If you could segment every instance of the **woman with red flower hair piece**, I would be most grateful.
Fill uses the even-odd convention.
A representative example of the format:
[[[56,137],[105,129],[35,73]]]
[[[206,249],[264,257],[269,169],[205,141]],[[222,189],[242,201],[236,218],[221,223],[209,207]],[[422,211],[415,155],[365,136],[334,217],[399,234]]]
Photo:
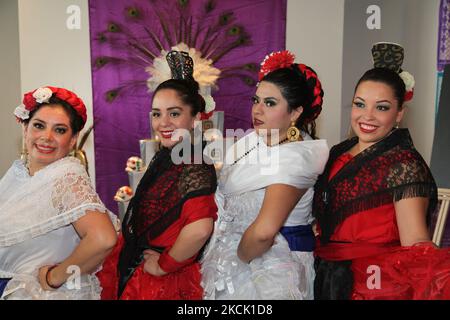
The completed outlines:
[[[316,74],[310,67],[294,63],[294,55],[287,50],[270,54],[262,64],[259,83],[253,99],[252,115],[255,131],[240,139],[228,153],[221,171],[216,199],[219,209],[219,219],[212,239],[202,262],[202,282],[205,292],[204,299],[312,299],[314,274],[313,263],[314,236],[311,224],[312,220],[311,209],[314,183],[322,171],[328,156],[328,148],[325,140],[314,140],[314,120],[321,110],[323,92]]]
[[[23,124],[24,139],[27,150],[26,161],[16,160],[0,182],[0,299],[28,299],[51,300],[100,299],[100,288],[97,278],[93,275],[115,244],[117,236],[113,223],[115,219],[113,214],[108,212],[96,193],[84,167],[77,158],[68,155],[75,145],[79,133],[86,121],[86,109],[83,102],[72,92],[66,89],[47,86],[39,88],[24,95],[23,105],[17,107],[14,113],[18,121]]]
[[[315,263],[316,275],[314,291],[316,299],[450,299],[450,250],[437,249],[430,240],[427,224],[437,202],[437,188],[429,168],[414,146],[408,130],[395,128],[404,115],[405,84],[398,73],[399,65],[385,64],[366,71],[356,85],[351,114],[351,126],[356,136],[333,147],[323,174],[319,177],[315,187],[313,213],[318,222],[318,244]],[[379,56],[393,57],[393,53],[387,54],[391,45],[383,44],[379,49],[385,53]],[[399,52],[398,47],[392,47],[393,52]]]

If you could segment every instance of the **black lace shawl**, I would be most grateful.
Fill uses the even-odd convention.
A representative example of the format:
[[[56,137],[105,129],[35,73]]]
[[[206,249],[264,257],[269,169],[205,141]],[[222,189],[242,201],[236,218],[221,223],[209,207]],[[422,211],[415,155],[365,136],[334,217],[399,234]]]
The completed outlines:
[[[345,141],[333,147],[330,151],[330,156],[324,171],[316,183],[313,205],[313,214],[317,219],[322,231],[321,244],[327,244],[336,227],[348,217],[359,212],[395,202],[405,198],[418,197],[424,197],[429,198],[428,219],[435,208],[437,201],[437,187],[429,168],[421,156],[414,147],[408,129],[396,129],[388,136],[352,158],[330,181],[329,176],[331,168],[338,157],[352,148],[358,141],[357,137]]]
[[[122,226],[122,232],[125,242],[120,254],[118,266],[119,276],[119,297],[123,291],[127,282],[132,275],[135,269],[143,260],[143,251],[150,248],[163,252],[164,248],[151,247],[149,242],[159,236],[179,218],[184,204],[189,199],[200,196],[214,194],[217,186],[217,180],[214,166],[203,163],[199,164],[173,164],[171,157],[171,149],[163,148],[156,153],[143,177],[140,182],[127,210]]]

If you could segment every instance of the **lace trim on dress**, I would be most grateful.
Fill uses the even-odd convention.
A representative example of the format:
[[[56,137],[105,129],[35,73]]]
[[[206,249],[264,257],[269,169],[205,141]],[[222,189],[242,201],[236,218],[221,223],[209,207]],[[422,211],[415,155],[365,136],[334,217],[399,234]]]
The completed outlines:
[[[84,168],[78,159],[71,157],[66,157],[52,163],[36,172],[34,176],[30,177],[23,161],[19,160],[14,162],[12,171],[6,174],[2,182],[1,189],[4,193],[0,195],[0,246],[10,246],[41,235],[70,224],[86,214],[88,210],[108,213],[114,224],[116,217],[107,210],[96,193]]]
[[[97,211],[104,212],[106,208],[102,205],[98,204],[91,204],[89,205],[83,205],[63,214],[58,215],[53,217],[48,220],[36,225],[34,225],[20,231],[4,235],[0,235],[0,247],[4,247],[13,245],[24,241],[44,234],[72,223],[76,221],[87,213],[87,211]]]
[[[42,289],[36,276],[37,275],[21,274],[15,274],[7,285],[0,300],[23,300],[27,299],[36,300],[99,300],[100,298],[101,289],[99,281],[96,276],[91,274],[81,276],[80,283],[73,283],[67,282],[60,288],[54,291],[49,291]]]
[[[15,275],[14,274],[10,272],[5,272],[7,271],[0,270],[0,278],[5,278],[3,279],[7,278],[5,279],[11,278]]]
[[[14,172],[19,179],[29,179],[30,177],[30,176],[27,169],[26,170],[25,164],[23,160],[15,160],[13,164]]]

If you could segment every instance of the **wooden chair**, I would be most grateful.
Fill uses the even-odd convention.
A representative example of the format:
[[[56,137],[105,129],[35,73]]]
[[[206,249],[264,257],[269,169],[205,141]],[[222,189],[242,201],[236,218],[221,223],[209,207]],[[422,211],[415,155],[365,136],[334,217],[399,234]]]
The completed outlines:
[[[434,229],[432,241],[438,246],[440,246],[445,230],[448,215],[450,207],[450,189],[438,188],[438,198],[439,210],[437,214],[436,223]]]

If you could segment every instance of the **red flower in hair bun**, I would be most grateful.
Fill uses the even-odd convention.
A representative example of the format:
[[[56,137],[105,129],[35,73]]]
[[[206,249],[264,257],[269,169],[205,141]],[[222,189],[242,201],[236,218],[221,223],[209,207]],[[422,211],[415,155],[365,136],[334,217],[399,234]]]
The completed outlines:
[[[311,69],[305,65],[303,64],[299,64],[298,66],[301,71],[304,75],[307,81],[311,78],[315,79],[315,86],[313,89],[314,100],[312,102],[311,106],[314,110],[313,114],[312,115],[309,119],[305,119],[310,121],[315,120],[320,113],[322,109],[323,99],[323,92],[321,83],[316,73]]]
[[[272,53],[265,58],[261,65],[261,68],[259,74],[259,82],[268,74],[278,69],[285,68],[290,68],[294,63],[295,57],[292,53],[287,50],[281,51]],[[311,103],[312,113],[309,119],[304,119],[308,121],[313,121],[320,113],[322,109],[323,97],[323,92],[321,84],[316,73],[310,68],[304,64],[299,63],[295,65],[297,66],[302,75],[307,81],[312,78],[316,81],[311,82],[310,81],[308,85],[314,84],[314,88],[310,88],[313,90],[312,105]]]
[[[406,102],[412,100],[414,93],[414,89],[411,90],[406,92],[404,97],[404,101]]]
[[[287,50],[283,50],[285,51],[280,51],[271,53],[270,55],[266,56],[264,60],[261,64],[261,68],[258,75],[259,81],[265,76],[269,73],[282,68],[289,68],[293,64],[296,56]]]

